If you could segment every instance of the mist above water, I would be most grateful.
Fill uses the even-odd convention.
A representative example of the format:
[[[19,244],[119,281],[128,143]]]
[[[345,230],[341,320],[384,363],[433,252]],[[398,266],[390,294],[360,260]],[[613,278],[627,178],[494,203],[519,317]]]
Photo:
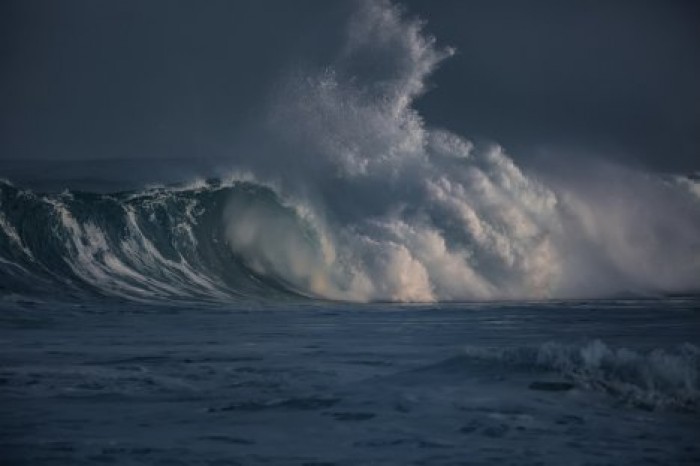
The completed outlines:
[[[270,250],[269,243],[296,245],[286,253],[269,258],[267,273],[278,274],[317,295],[338,299],[414,301],[570,297],[681,292],[700,288],[700,199],[697,195],[697,180],[664,177],[595,160],[580,160],[568,167],[546,162],[524,171],[501,146],[477,147],[462,136],[429,125],[412,105],[426,91],[431,73],[455,52],[425,32],[421,20],[410,18],[389,1],[362,2],[348,26],[345,42],[333,62],[323,68],[295,70],[276,94],[269,113],[266,139],[280,145],[265,154],[252,154],[248,165],[260,180],[270,180],[305,212],[324,247],[312,241],[307,248],[269,217],[247,213],[245,222],[230,221],[233,248],[255,256]],[[237,241],[239,228],[265,232],[244,244]]]

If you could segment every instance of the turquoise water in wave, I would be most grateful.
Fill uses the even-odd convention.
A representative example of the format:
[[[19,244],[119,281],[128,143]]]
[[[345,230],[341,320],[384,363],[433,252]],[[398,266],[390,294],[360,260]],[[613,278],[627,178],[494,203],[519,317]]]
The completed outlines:
[[[700,462],[697,440],[700,429],[700,301],[696,297],[651,300],[568,301],[540,303],[440,304],[427,306],[326,304],[156,305],[108,301],[76,304],[34,300],[4,301],[0,306],[0,450],[3,465],[155,464],[220,465],[366,465],[689,464]]]

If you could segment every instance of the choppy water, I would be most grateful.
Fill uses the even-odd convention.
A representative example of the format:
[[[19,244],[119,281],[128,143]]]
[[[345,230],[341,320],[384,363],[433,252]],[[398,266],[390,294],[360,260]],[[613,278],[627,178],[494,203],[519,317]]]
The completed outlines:
[[[124,303],[74,304],[4,302],[0,315],[0,450],[4,464],[252,464],[314,465],[415,464],[700,464],[700,301],[694,297],[658,300],[566,302],[429,306],[302,304],[249,304],[236,307],[150,306]]]

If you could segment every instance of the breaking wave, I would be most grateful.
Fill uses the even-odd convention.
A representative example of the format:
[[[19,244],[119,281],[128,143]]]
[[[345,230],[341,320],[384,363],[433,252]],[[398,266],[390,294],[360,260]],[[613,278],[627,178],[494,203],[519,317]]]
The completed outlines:
[[[135,299],[199,299],[223,301],[235,298],[300,296],[351,301],[436,301],[583,297],[699,291],[700,283],[700,200],[697,179],[666,177],[618,167],[598,165],[561,174],[545,168],[524,170],[499,146],[480,148],[454,133],[427,125],[412,104],[425,90],[428,76],[454,50],[438,47],[419,20],[410,19],[388,1],[360,2],[335,61],[320,68],[309,67],[291,74],[272,99],[268,115],[247,152],[234,155],[233,169],[247,176],[108,195],[77,192],[41,194],[0,183],[0,285],[4,294],[95,294]]]
[[[551,342],[535,347],[494,349],[471,347],[464,350],[469,360],[482,360],[490,363],[556,373],[580,388],[608,393],[625,404],[646,409],[666,409],[696,412],[700,410],[700,349],[688,343],[668,350],[656,349],[646,352],[639,352],[624,348],[611,348],[598,339],[583,345],[562,344]],[[567,387],[563,384],[539,382],[541,386]]]

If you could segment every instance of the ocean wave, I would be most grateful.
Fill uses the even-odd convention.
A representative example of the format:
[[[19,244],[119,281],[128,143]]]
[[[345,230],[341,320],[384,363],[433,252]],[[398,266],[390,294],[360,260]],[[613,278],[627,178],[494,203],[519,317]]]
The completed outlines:
[[[234,200],[265,204],[282,213],[286,208],[267,187],[246,182],[232,181],[226,184],[214,181],[190,186],[151,188],[144,191],[106,195],[76,192],[41,194],[19,189],[7,183],[0,184],[0,274],[3,293],[46,295],[55,297],[106,296],[145,301],[165,299],[191,299],[220,301],[248,297],[281,297],[295,295],[282,281],[270,276],[259,276],[229,245],[222,219],[227,205]]]
[[[0,282],[4,293],[95,294],[141,300],[166,299],[228,300],[237,298],[297,296],[358,302],[379,301],[413,302],[600,297],[700,292],[700,209],[696,179],[663,176],[604,164],[585,163],[559,171],[549,166],[525,169],[500,146],[479,147],[458,135],[428,125],[414,107],[433,71],[455,51],[438,45],[419,19],[409,18],[388,0],[360,2],[335,59],[321,68],[310,66],[289,77],[272,99],[268,121],[252,132],[248,150],[232,156],[232,169],[240,173],[227,181],[204,181],[109,195],[69,191],[59,194],[36,194],[4,182],[0,184]]]
[[[558,389],[576,386],[583,389],[603,392],[628,405],[645,409],[665,409],[695,412],[700,411],[700,347],[687,343],[668,349],[655,349],[647,351],[636,351],[625,348],[612,348],[598,339],[580,345],[551,342],[531,347],[499,348],[467,347],[464,354],[468,361],[485,361],[492,364],[556,374],[567,382],[534,382],[531,387],[535,389]]]

